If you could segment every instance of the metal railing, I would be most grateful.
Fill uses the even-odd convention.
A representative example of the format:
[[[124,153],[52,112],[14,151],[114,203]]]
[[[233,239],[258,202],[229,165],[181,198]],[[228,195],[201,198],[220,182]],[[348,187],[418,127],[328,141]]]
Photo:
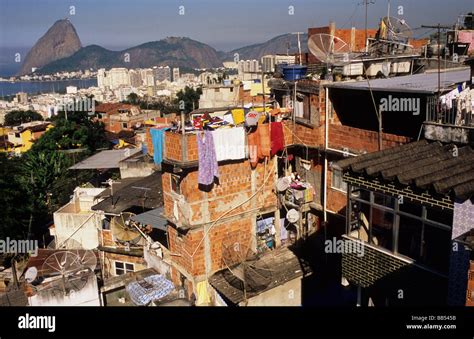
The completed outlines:
[[[471,112],[471,109],[464,109],[458,106],[457,100],[453,100],[449,108],[447,105],[439,103],[436,97],[428,97],[427,100],[427,122],[439,123],[439,124],[455,126],[466,127],[474,127],[474,112]]]

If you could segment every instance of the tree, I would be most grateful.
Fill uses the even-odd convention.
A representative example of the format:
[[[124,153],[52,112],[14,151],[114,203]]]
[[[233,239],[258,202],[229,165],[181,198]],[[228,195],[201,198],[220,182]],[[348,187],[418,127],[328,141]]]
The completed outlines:
[[[132,92],[133,93],[131,93],[127,96],[127,100],[130,104],[134,105],[138,105],[139,103],[139,98],[137,94]]]
[[[199,99],[202,93],[202,88],[198,87],[196,90],[190,87],[186,86],[183,90],[178,91],[176,95],[177,99],[176,98],[176,103],[178,106],[179,110],[183,110],[186,113],[190,113],[193,109],[197,109],[199,104]],[[182,108],[184,103],[184,109]]]
[[[9,126],[17,126],[22,124],[25,123],[33,121],[43,121],[43,117],[38,113],[34,111],[30,110],[25,111],[19,110],[15,110],[10,112],[5,115],[4,125]]]
[[[64,112],[59,112],[57,116],[51,119],[55,123],[55,127],[49,130],[33,145],[32,150],[37,151],[48,150],[46,151],[67,150],[81,148],[87,148],[91,153],[99,148],[108,147],[109,145],[105,135],[105,129],[103,123],[90,120],[86,112],[68,112],[68,120],[66,120]]]

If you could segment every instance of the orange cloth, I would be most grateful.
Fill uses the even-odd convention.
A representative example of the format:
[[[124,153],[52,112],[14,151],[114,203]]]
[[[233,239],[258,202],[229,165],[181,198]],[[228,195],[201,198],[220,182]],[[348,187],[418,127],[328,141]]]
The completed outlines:
[[[250,163],[252,168],[255,168],[258,163],[259,159],[258,149],[259,150],[260,149],[259,142],[259,134],[256,132],[252,132],[254,133],[248,134],[248,145],[249,157]]]
[[[248,135],[248,140],[249,156],[251,167],[255,168],[259,160],[263,159],[266,157],[270,157],[271,149],[271,141],[270,137],[269,124],[259,124],[256,131]]]
[[[270,137],[269,124],[264,124],[260,125],[259,123],[257,130],[258,134],[259,134],[260,144],[260,152],[261,158],[268,157],[270,157],[271,147],[271,141]]]

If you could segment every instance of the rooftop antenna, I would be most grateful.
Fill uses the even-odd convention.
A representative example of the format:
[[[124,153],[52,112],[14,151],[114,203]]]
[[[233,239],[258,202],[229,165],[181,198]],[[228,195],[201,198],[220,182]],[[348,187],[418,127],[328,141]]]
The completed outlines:
[[[298,45],[299,61],[300,66],[302,65],[301,50],[300,34],[304,34],[304,32],[294,32],[291,34],[295,34],[297,35]]]
[[[366,50],[368,46],[367,40],[368,38],[368,6],[372,4],[375,4],[375,0],[363,0],[363,1],[361,4],[365,5],[365,36]]]
[[[438,55],[438,83],[437,104],[437,109],[439,112],[440,108],[440,101],[441,81],[441,47],[440,49],[441,43],[441,29],[448,29],[451,27],[447,26],[442,26],[439,24],[435,26],[425,25],[420,26],[423,28],[428,28],[437,29],[438,35],[437,33]]]

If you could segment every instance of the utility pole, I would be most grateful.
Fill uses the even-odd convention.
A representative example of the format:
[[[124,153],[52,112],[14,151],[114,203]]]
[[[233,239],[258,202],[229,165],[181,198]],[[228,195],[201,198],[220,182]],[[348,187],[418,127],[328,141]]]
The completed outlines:
[[[425,25],[420,26],[423,28],[426,28],[437,29],[437,33],[438,57],[438,81],[437,102],[437,110],[439,113],[440,107],[440,101],[441,81],[441,33],[441,29],[448,29],[451,27],[447,26],[442,26],[439,24],[435,26]]]
[[[368,6],[371,4],[375,4],[375,1],[373,0],[364,0],[363,2],[359,4],[365,5],[365,38],[366,50],[367,52],[368,42],[367,44],[368,38]]]

